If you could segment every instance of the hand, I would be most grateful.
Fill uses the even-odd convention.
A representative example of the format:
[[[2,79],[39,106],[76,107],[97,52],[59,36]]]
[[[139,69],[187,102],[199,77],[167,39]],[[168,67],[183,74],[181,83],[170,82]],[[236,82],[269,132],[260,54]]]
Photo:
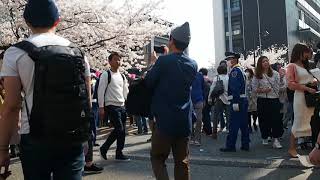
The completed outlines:
[[[234,104],[232,105],[233,111],[237,112],[241,111],[240,110],[239,104]]]
[[[315,94],[317,91],[315,89],[311,88],[307,88],[307,91],[311,94]]]
[[[5,179],[12,174],[11,173],[9,170],[10,160],[9,152],[7,151],[0,151],[0,180],[1,178]],[[4,172],[3,170],[4,168]]]
[[[317,165],[319,166],[320,164],[320,151],[319,149],[315,149],[309,154],[309,158],[312,164]]]
[[[265,94],[266,93],[272,92],[270,91],[273,89],[269,88],[265,88],[264,92],[265,90]]]
[[[99,108],[99,116],[101,121],[104,121],[105,115],[105,111],[103,107],[101,108]]]
[[[155,51],[151,54],[151,60],[152,64],[156,62],[158,58],[158,57]]]

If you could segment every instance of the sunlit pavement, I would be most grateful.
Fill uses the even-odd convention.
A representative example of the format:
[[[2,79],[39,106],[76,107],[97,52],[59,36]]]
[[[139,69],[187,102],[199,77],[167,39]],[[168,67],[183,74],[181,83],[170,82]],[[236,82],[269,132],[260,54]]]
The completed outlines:
[[[297,159],[291,159],[287,156],[286,152],[288,145],[288,132],[286,132],[282,141],[284,148],[279,150],[272,149],[272,143],[268,146],[262,146],[258,131],[251,136],[251,152],[243,152],[239,150],[235,153],[221,153],[217,150],[224,145],[226,133],[220,133],[217,141],[209,137],[203,136],[203,143],[201,147],[197,147],[191,146],[191,173],[192,179],[198,180],[226,179],[230,180],[235,179],[293,179],[302,180],[306,179],[313,180],[320,180],[320,169],[308,169],[303,167]],[[102,160],[99,155],[98,148],[95,148],[94,157],[95,162],[104,167],[104,171],[100,174],[90,175],[84,175],[84,180],[141,180],[154,179],[152,172],[149,155],[150,143],[145,142],[151,135],[137,136],[131,135],[127,137],[126,146],[124,153],[130,156],[132,160],[129,162],[119,162],[114,160],[115,149],[114,145],[108,153],[108,161]],[[13,174],[8,180],[22,179],[20,163],[18,162],[11,166]],[[172,157],[169,158],[168,165],[168,172],[173,180],[173,172]],[[301,154],[307,155],[308,151],[300,151]],[[99,140],[98,143],[102,144],[104,140]]]

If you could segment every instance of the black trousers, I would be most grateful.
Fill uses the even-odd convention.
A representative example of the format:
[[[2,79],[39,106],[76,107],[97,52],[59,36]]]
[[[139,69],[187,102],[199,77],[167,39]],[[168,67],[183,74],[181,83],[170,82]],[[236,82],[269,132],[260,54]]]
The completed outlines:
[[[259,126],[261,133],[262,139],[267,139],[268,137],[277,138],[281,137],[282,136],[284,131],[283,129],[283,125],[282,118],[280,114],[281,106],[279,99],[258,98],[257,105],[258,112]]]
[[[203,124],[203,131],[208,135],[212,134],[212,130],[211,119],[210,114],[211,110],[211,106],[206,103],[205,104],[205,105],[203,109],[203,114],[202,112],[203,116],[202,120]]]
[[[105,142],[101,147],[103,149],[108,150],[113,143],[117,140],[117,147],[116,151],[117,153],[122,152],[122,151],[124,148],[126,132],[126,122],[127,116],[126,111],[124,107],[112,106],[107,106],[106,108],[105,106],[105,111],[109,117],[114,129],[109,136]]]

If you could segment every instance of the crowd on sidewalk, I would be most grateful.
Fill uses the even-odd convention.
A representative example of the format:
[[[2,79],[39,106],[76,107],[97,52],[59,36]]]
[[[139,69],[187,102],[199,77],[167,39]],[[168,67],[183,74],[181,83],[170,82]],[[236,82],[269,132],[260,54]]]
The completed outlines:
[[[189,23],[187,22],[171,31],[168,46],[162,46],[163,50],[160,56],[154,52],[148,70],[144,73],[130,73],[126,75],[120,71],[122,55],[116,52],[110,53],[108,60],[109,68],[99,71],[91,69],[84,52],[68,40],[54,33],[60,21],[59,11],[53,0],[29,0],[25,7],[23,16],[32,33],[30,37],[10,47],[4,54],[1,72],[0,95],[0,179],[6,179],[9,175],[10,157],[20,157],[25,180],[81,180],[84,172],[100,172],[104,170],[93,162],[93,147],[98,145],[102,160],[109,160],[107,155],[112,144],[116,143],[115,159],[121,161],[131,160],[124,153],[128,119],[136,123],[138,130],[137,134],[148,134],[151,130],[151,163],[156,180],[168,180],[169,178],[165,162],[172,150],[175,165],[174,176],[176,180],[190,180],[189,145],[202,146],[202,135],[212,136],[214,142],[222,131],[228,133],[224,146],[219,150],[226,153],[237,151],[237,141],[238,131],[241,131],[241,151],[251,151],[250,136],[254,131],[260,132],[262,144],[267,147],[271,141],[273,149],[282,149],[281,139],[285,129],[291,128],[290,146],[287,153],[293,158],[298,157],[297,147],[313,150],[309,156],[312,164],[320,165],[320,105],[319,80],[316,73],[320,53],[313,57],[313,49],[300,42],[293,47],[289,65],[270,64],[270,59],[262,54],[252,67],[244,67],[239,63],[240,55],[233,52],[227,52],[217,68],[217,74],[211,79],[208,74],[208,69],[203,68],[199,70],[196,61],[190,58],[185,52],[189,45],[191,38]],[[97,130],[103,124],[112,127],[112,131],[101,146],[97,142]]]

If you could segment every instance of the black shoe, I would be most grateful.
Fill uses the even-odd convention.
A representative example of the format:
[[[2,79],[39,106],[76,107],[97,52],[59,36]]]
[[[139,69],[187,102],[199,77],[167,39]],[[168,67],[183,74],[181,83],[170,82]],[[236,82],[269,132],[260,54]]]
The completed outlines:
[[[220,148],[220,151],[223,152],[236,152],[236,149],[230,148]]]
[[[107,160],[107,150],[103,149],[105,148],[100,148],[100,156],[105,160]]]
[[[99,147],[100,145],[96,143],[95,142],[94,147]]]
[[[148,143],[152,141],[152,139],[150,137],[147,141]]]
[[[241,147],[242,152],[243,151],[245,151],[249,152],[250,150],[250,148],[248,147]]]
[[[116,158],[114,159],[118,160],[125,161],[130,161],[130,159],[126,156],[122,154],[124,153],[118,153],[120,154],[116,154]]]
[[[103,171],[103,168],[101,167],[99,167],[95,164],[93,164],[89,167],[85,166],[84,168],[84,172],[87,173],[99,173]]]

